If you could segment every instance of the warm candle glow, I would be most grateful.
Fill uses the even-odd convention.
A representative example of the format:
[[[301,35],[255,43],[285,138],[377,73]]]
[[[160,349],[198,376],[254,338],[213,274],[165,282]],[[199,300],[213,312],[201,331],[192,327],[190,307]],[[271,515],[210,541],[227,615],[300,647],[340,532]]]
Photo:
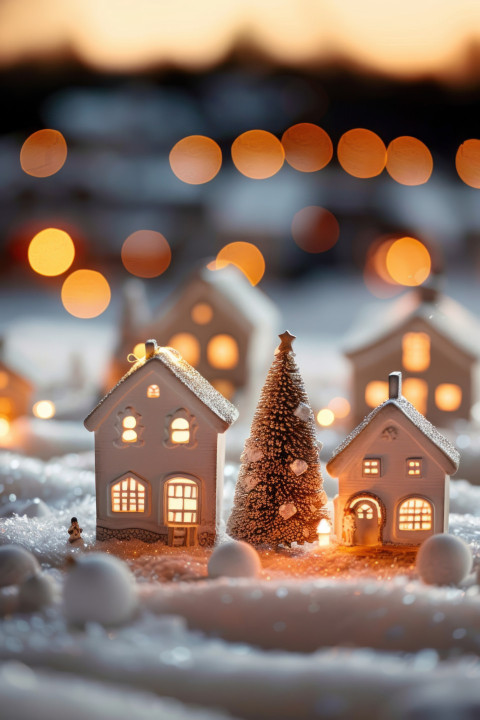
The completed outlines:
[[[317,526],[317,531],[319,546],[323,547],[324,546],[328,546],[330,543],[330,535],[331,527],[329,522],[324,518],[322,518],[319,523],[318,528]]]
[[[34,415],[38,418],[43,419],[48,419],[52,418],[55,414],[55,406],[53,402],[46,400],[42,400],[37,402],[33,405],[32,411]]]

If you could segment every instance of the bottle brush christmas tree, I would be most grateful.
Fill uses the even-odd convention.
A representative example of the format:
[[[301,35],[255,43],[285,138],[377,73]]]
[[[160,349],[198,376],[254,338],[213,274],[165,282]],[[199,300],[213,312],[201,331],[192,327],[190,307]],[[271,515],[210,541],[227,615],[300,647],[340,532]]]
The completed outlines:
[[[232,537],[257,545],[265,544],[272,545],[312,542],[317,539],[317,527],[321,518],[328,518],[326,507],[327,498],[323,488],[314,418],[292,348],[293,335],[287,331],[280,335],[281,342],[267,377],[251,427],[251,433],[241,458],[242,463],[236,487],[233,509],[226,529]]]

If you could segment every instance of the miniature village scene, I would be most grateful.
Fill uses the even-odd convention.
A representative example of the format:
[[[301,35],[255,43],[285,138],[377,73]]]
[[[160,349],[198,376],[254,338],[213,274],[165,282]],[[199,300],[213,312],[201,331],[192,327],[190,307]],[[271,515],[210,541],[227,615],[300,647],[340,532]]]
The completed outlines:
[[[66,3],[17,1],[0,6],[0,80],[4,109],[0,125],[0,634],[0,720],[124,720],[163,717],[173,720],[461,720],[480,716],[480,204],[479,79],[475,48],[480,39],[480,12],[459,0],[456,19],[441,1],[434,20],[420,2],[415,8],[416,23],[375,0],[357,5],[320,2],[243,3],[169,5],[162,3]]]

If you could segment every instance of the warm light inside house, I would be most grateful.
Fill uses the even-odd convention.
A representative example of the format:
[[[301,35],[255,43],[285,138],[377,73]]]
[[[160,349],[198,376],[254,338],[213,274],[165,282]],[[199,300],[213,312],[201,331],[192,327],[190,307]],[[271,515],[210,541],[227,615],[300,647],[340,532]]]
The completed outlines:
[[[356,507],[356,518],[361,519],[369,520],[373,519],[374,514],[372,506],[368,503],[359,503]]]
[[[177,477],[170,480],[166,483],[167,493],[167,522],[182,525],[197,523],[198,501],[198,488],[195,482],[187,478]]]
[[[220,369],[231,369],[237,366],[239,358],[239,351],[237,342],[231,335],[225,334],[219,334],[212,337],[208,343],[207,348],[207,358],[210,365],[215,368]]]
[[[132,477],[128,477],[112,486],[111,492],[112,508],[113,512],[145,512],[146,500],[146,493],[145,486]]]
[[[133,351],[133,355],[138,359],[143,359],[145,356],[146,352],[144,343],[137,343],[134,347]]]
[[[384,402],[388,397],[388,382],[384,381],[371,381],[366,385],[365,392],[365,401],[368,406],[374,408]]]
[[[232,145],[231,151],[233,163],[242,174],[253,179],[265,179],[274,175],[280,170],[284,163],[285,153],[282,143],[270,132],[255,129],[247,131],[236,138]]]
[[[96,317],[105,311],[110,302],[111,296],[111,292],[109,284],[102,274],[92,270],[82,269],[74,272],[67,277],[63,284],[61,292],[62,303],[67,311],[75,317],[86,319]]]
[[[67,232],[57,228],[46,228],[35,235],[31,241],[28,248],[28,261],[33,270],[39,274],[47,276],[56,276],[65,272],[71,265],[75,256],[75,249],[73,241]]]
[[[230,400],[234,395],[236,390],[235,386],[231,381],[226,379],[221,378],[219,379],[213,379],[211,382],[212,386],[225,397]]]
[[[8,386],[9,382],[9,377],[8,373],[4,371],[0,371],[0,390],[4,389]]]
[[[122,421],[122,426],[124,429],[122,433],[122,441],[126,443],[137,442],[137,433],[134,429],[137,425],[137,419],[133,416],[125,416]]]
[[[157,384],[153,384],[148,386],[147,391],[147,397],[150,398],[156,398],[160,397],[160,389],[158,385]]]
[[[351,405],[347,399],[339,396],[332,398],[328,404],[328,408],[333,412],[336,418],[343,419],[347,417],[350,413],[351,409]]]
[[[184,418],[176,418],[172,420],[170,427],[171,431],[171,442],[177,444],[184,444],[189,443],[190,439],[190,428],[188,420]]]
[[[136,418],[133,416],[126,416],[123,420],[121,425],[125,428],[131,428],[129,429],[136,427],[137,423]]]
[[[378,458],[363,459],[362,468],[363,476],[380,476],[380,459]]]
[[[444,411],[449,412],[457,410],[460,407],[462,399],[462,388],[456,384],[450,383],[444,383],[437,386],[435,390],[435,403],[438,409]]]
[[[318,171],[325,167],[330,161],[333,155],[333,145],[329,135],[323,129],[316,125],[311,123],[298,123],[285,131],[281,140],[285,153],[285,158],[289,165],[295,169],[302,172],[313,172]]]
[[[177,350],[184,359],[187,362],[194,367],[198,365],[200,358],[200,344],[196,337],[190,333],[182,332],[183,333],[178,333],[171,337],[168,343],[169,346]]]
[[[432,173],[433,167],[433,161],[432,156],[427,146],[422,142],[416,138],[408,136],[403,136],[395,138],[388,146],[386,168],[391,177],[401,184],[409,186],[414,186],[426,183],[429,179]]]
[[[428,386],[425,380],[418,378],[408,378],[403,381],[403,395],[421,414],[426,415],[428,392]]]
[[[429,502],[421,498],[409,498],[400,505],[398,516],[398,529],[404,531],[427,530],[431,530],[432,526],[432,507]]]
[[[411,476],[421,476],[421,467],[422,461],[418,458],[416,459],[407,459],[407,474]]]
[[[259,249],[251,243],[239,241],[225,245],[216,256],[215,269],[220,269],[230,264],[235,266],[243,272],[253,286],[257,285],[263,276],[265,271],[265,261],[263,256]]]
[[[37,402],[33,406],[32,411],[35,416],[41,419],[49,419],[55,416],[55,407],[54,403],[48,400],[42,400]]]
[[[0,416],[0,438],[4,438],[7,437],[10,431],[10,422],[8,418],[3,416]]]
[[[59,131],[52,129],[42,129],[30,135],[23,144],[20,154],[20,164],[24,172],[32,176],[39,178],[49,177],[59,171],[63,166],[66,160],[67,154],[67,145],[63,136]]]
[[[293,218],[291,228],[292,236],[296,244],[303,250],[310,253],[319,253],[324,252],[332,248],[336,243],[339,237],[340,231],[339,223],[333,213],[319,206],[307,206],[298,211]]]
[[[462,143],[458,149],[456,155],[455,163],[457,172],[462,181],[466,184],[476,189],[480,188],[480,139],[469,139]]]
[[[372,131],[362,128],[357,128],[348,131],[342,135],[339,141],[337,149],[338,160],[343,169],[352,176],[359,178],[369,178],[377,176],[383,171],[386,161],[386,148],[381,138]]]
[[[175,144],[170,153],[169,160],[172,171],[183,182],[196,185],[210,182],[218,173],[222,164],[222,153],[220,147],[213,139],[200,135],[192,135],[182,139]]]
[[[431,268],[431,260],[430,255],[426,247],[417,239],[410,237],[403,237],[393,242],[387,253],[386,260],[386,266],[389,273],[393,280],[401,285],[410,286],[416,286],[420,285],[428,278]]]
[[[13,409],[13,404],[11,398],[5,397],[0,397],[0,416],[5,416],[10,417],[12,413]]]
[[[169,267],[171,260],[171,249],[166,239],[161,233],[151,230],[138,230],[127,237],[122,246],[121,253],[122,262],[126,270],[137,277],[148,278],[158,277]]]
[[[194,305],[191,311],[191,315],[192,319],[196,324],[201,325],[206,325],[212,320],[213,316],[213,310],[211,306],[207,303],[200,302]]]
[[[328,546],[330,542],[330,537],[331,527],[329,522],[324,518],[322,518],[319,523],[317,528],[318,542],[319,546]]]
[[[429,368],[430,364],[430,338],[428,334],[424,332],[408,332],[403,335],[402,342],[402,363],[405,370],[413,372],[420,372]]]
[[[331,426],[335,419],[335,414],[331,409],[327,408],[322,408],[317,414],[317,421],[320,426],[325,427]]]

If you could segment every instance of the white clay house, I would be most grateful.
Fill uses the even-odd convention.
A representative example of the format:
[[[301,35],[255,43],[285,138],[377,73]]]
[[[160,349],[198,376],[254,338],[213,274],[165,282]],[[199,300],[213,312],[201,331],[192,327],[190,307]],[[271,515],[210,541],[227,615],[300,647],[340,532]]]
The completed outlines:
[[[401,394],[401,372],[389,375],[389,398],[373,410],[336,450],[327,464],[328,473],[339,480],[339,492],[335,500],[335,532],[340,542],[352,545],[380,545],[384,544],[417,545],[433,534],[445,532],[448,528],[449,500],[449,476],[457,471],[459,459],[458,451]]]
[[[158,347],[154,339],[145,342],[146,354],[99,403],[85,421],[86,428],[95,433],[95,461],[98,540],[113,537],[124,539],[136,537],[145,541],[162,541],[169,544],[213,544],[220,513],[223,485],[224,433],[237,417],[238,410],[217,391],[172,348]]]

